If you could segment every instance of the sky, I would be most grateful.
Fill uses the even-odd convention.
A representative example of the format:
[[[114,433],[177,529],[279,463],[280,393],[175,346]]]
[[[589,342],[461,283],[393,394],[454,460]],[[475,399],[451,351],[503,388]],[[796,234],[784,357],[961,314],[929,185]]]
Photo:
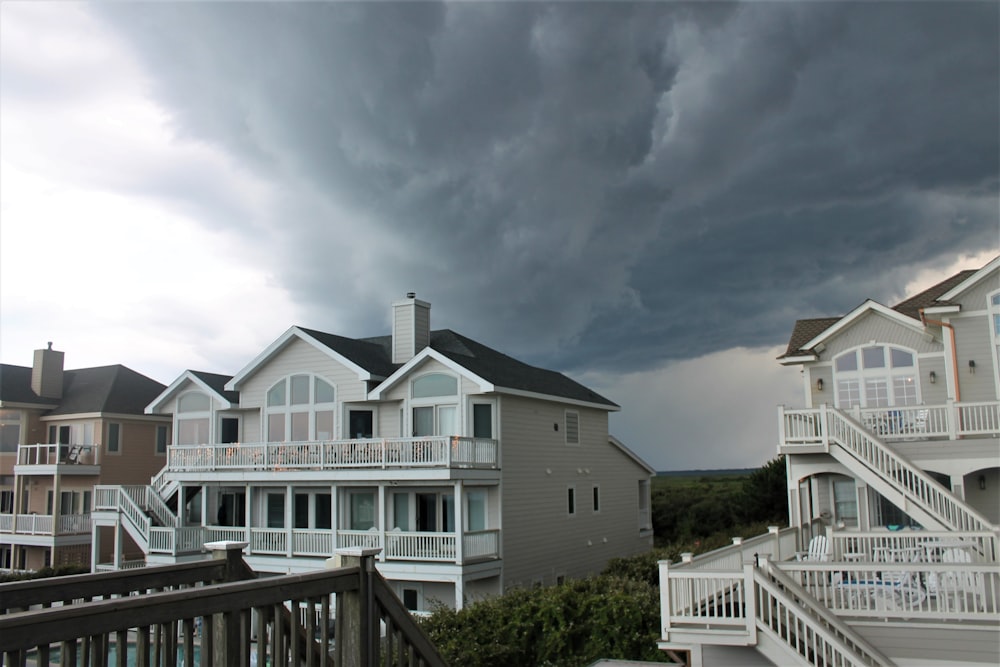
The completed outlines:
[[[293,324],[353,337],[388,334],[390,304],[411,291],[432,304],[432,328],[450,328],[529,363],[562,371],[620,404],[610,431],[658,470],[755,467],[776,456],[777,406],[804,404],[799,372],[776,363],[798,318],[841,315],[870,298],[889,305],[963,268],[980,268],[1000,251],[1000,5],[993,2],[674,2],[84,3],[0,2],[0,357],[4,363],[30,366],[33,351],[52,341],[71,368],[121,363],[168,385],[185,369],[233,374]]]

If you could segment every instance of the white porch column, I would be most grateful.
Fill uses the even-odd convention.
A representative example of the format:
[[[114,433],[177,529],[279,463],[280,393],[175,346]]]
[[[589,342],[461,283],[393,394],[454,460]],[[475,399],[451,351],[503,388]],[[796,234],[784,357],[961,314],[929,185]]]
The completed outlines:
[[[338,512],[339,505],[338,500],[338,489],[336,485],[331,485],[330,489],[331,503],[331,519],[332,545],[334,553],[338,548],[338,532],[341,522]]]
[[[90,570],[92,574],[97,571],[96,569],[98,561],[98,557],[100,552],[100,527],[92,519],[91,524],[91,541],[90,564]]]
[[[61,499],[61,475],[57,471],[54,476],[52,494],[53,492],[52,521],[52,532],[53,536],[58,535],[58,530],[59,518],[62,514]]]
[[[284,522],[286,534],[286,556],[290,558],[293,553],[293,511],[294,495],[292,485],[286,485],[286,498],[284,512]]]
[[[950,486],[953,493],[960,499],[964,501],[965,497],[964,476],[961,474],[950,476]]]
[[[245,488],[244,507],[244,532],[245,534],[244,541],[251,545],[251,522],[252,510],[251,485],[247,484]],[[252,548],[247,552],[252,554]]]
[[[855,480],[856,488],[856,498],[859,530],[864,531],[870,530],[871,522],[869,496],[869,492],[867,484],[857,479]]]
[[[454,585],[455,607],[457,611],[462,611],[464,604],[464,575],[459,574],[456,578]]]
[[[386,527],[388,524],[388,509],[386,505],[386,488],[384,483],[380,483],[378,487],[378,511],[375,516],[378,517],[377,527],[380,535],[380,541],[382,545],[382,550],[376,557],[383,562],[386,560],[386,553],[388,550],[388,545],[386,541]]]
[[[120,517],[114,527],[114,536],[113,565],[116,570],[120,570],[122,563],[122,531],[123,529]]]

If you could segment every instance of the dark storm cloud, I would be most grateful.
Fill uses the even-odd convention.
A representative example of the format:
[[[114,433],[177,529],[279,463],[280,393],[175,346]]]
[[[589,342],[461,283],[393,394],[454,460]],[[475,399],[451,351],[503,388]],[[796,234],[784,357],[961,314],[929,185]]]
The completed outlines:
[[[180,135],[220,146],[280,193],[270,223],[277,238],[269,270],[325,321],[301,323],[362,336],[383,331],[388,300],[412,288],[434,303],[434,320],[520,356],[568,368],[636,369],[734,347],[781,344],[796,317],[842,313],[864,299],[898,294],[913,267],[950,263],[958,253],[996,247],[998,239],[998,5],[991,3],[701,3],[227,4],[102,4],[96,9],[134,49]],[[211,182],[188,189],[207,224],[214,224]]]

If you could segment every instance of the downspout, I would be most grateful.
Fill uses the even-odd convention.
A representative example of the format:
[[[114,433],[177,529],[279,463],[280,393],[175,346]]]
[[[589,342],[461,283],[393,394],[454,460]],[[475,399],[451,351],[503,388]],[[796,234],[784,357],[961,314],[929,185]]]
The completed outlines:
[[[951,330],[951,346],[955,393],[955,403],[961,402],[958,365],[957,350],[957,341],[953,325],[942,321],[927,319],[922,308],[918,310],[922,324],[926,327],[929,324],[937,325]]]

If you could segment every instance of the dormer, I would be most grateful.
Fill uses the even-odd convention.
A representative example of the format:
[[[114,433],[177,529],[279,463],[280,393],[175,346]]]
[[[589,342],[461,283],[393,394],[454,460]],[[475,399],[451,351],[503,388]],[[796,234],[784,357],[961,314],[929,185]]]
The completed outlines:
[[[416,299],[415,293],[409,292],[404,300],[392,303],[392,363],[397,364],[405,363],[430,344],[430,303]]]

